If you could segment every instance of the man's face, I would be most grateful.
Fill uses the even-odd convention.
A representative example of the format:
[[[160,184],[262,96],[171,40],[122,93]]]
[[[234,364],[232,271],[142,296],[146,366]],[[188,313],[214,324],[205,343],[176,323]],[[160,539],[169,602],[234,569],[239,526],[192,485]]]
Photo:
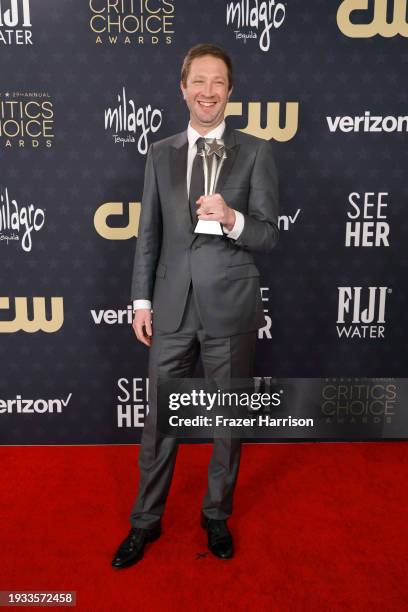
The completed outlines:
[[[190,120],[192,127],[198,130],[200,128],[209,131],[218,125],[223,120],[225,107],[232,89],[228,91],[228,71],[224,61],[211,55],[206,55],[194,59],[190,66],[186,87],[180,82],[180,86],[190,112]]]

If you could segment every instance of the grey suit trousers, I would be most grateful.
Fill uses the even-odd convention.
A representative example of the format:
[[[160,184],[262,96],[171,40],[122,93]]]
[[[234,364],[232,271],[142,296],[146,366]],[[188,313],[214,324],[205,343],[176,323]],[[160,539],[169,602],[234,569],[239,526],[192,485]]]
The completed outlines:
[[[160,523],[171,482],[177,454],[178,444],[177,439],[163,436],[156,431],[157,413],[156,393],[158,377],[193,378],[197,360],[200,353],[205,377],[238,378],[248,378],[254,375],[255,346],[257,331],[221,338],[210,337],[203,328],[191,283],[180,327],[174,332],[168,333],[155,330],[153,317],[153,338],[149,353],[149,413],[146,417],[139,454],[139,462],[140,474],[138,492],[130,516],[130,521],[133,527],[150,528]],[[239,439],[230,437],[215,438],[213,442],[213,450],[208,469],[208,487],[202,503],[202,511],[208,518],[225,519],[231,515],[233,496],[239,469],[241,444]]]

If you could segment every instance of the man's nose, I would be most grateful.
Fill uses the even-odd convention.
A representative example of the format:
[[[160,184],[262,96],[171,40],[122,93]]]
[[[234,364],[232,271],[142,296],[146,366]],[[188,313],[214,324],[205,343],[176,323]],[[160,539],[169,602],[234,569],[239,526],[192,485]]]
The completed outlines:
[[[213,93],[213,86],[212,84],[207,82],[208,83],[204,83],[203,89],[202,93],[207,97],[212,97]]]

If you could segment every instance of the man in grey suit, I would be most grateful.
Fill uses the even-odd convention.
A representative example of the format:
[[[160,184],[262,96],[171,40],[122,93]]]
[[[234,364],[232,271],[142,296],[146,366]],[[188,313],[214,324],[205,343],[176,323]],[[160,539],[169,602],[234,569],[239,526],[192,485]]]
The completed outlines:
[[[157,382],[159,376],[181,378],[193,376],[197,358],[200,353],[206,378],[248,378],[254,376],[254,360],[257,329],[265,324],[260,291],[259,272],[254,262],[252,251],[270,252],[278,242],[278,187],[277,174],[270,142],[231,128],[224,122],[224,110],[232,91],[232,67],[230,58],[220,47],[203,43],[190,49],[183,62],[180,87],[190,112],[190,119],[187,130],[150,145],[147,157],[141,213],[132,280],[132,298],[135,310],[133,326],[138,340],[149,346],[149,412],[145,421],[139,456],[140,477],[138,493],[130,516],[131,530],[119,547],[112,561],[114,568],[128,567],[142,558],[145,545],[161,536],[161,520],[176,460],[177,440],[161,435],[157,430]],[[217,557],[225,559],[233,556],[233,541],[226,522],[232,511],[232,501],[240,460],[240,440],[231,436],[215,439],[208,471],[208,487],[202,503],[201,524],[207,531],[209,548]],[[197,153],[205,144],[205,139],[222,139],[227,152],[214,195],[204,195],[202,159]],[[219,221],[223,235],[195,234],[194,229],[198,219]]]

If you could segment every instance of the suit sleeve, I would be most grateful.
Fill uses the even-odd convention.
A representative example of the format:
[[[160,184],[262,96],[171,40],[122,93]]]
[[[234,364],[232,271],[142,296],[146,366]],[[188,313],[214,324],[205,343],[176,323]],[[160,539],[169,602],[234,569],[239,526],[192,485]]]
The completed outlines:
[[[258,149],[251,174],[248,207],[248,214],[244,214],[244,229],[234,244],[245,249],[253,251],[269,252],[275,247],[279,239],[278,216],[279,212],[278,197],[278,180],[277,171],[272,150],[272,145],[270,141],[262,141]]]
[[[138,235],[135,252],[132,278],[131,297],[131,301],[137,299],[152,300],[155,276],[155,272],[161,247],[162,233],[162,221],[161,208],[156,175],[154,165],[153,144],[151,144],[147,154],[141,210]]]

